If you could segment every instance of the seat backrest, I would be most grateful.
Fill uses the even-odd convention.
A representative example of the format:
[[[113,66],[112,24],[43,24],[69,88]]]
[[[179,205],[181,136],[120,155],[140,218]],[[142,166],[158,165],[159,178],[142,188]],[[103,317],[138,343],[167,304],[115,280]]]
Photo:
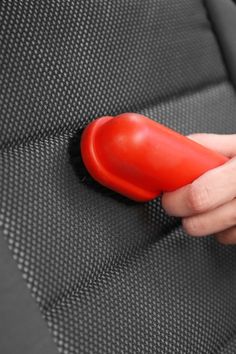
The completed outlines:
[[[185,134],[197,131],[227,133],[235,131],[236,96],[204,3],[199,0],[116,0],[76,0],[14,1],[3,0],[0,5],[1,81],[1,116],[0,120],[1,176],[0,220],[4,238],[45,320],[60,353],[219,353],[234,336],[236,322],[235,303],[236,280],[235,275],[236,257],[235,248],[218,245],[213,238],[193,239],[184,233],[178,220],[166,216],[158,200],[149,203],[130,205],[97,192],[80,183],[69,162],[68,147],[71,137],[95,117],[129,111],[140,112]]]

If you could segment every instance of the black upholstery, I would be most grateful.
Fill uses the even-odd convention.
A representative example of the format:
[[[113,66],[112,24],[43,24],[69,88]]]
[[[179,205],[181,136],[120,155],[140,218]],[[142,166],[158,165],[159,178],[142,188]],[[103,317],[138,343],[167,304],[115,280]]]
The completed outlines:
[[[236,8],[235,1],[229,0],[223,1],[225,0],[206,0],[206,5],[209,11],[209,14],[220,45],[222,49],[223,55],[226,62],[226,65],[229,71],[231,80],[235,88],[236,86],[236,38],[235,34],[236,26],[235,20],[236,16]]]
[[[31,354],[56,354],[57,352],[56,348],[42,318],[39,313],[37,306],[27,289],[23,281],[20,273],[16,268],[15,263],[5,242],[1,231],[0,233],[0,290],[1,288],[0,303],[0,345],[1,353],[8,354],[18,353]]]
[[[1,80],[1,116],[0,120],[1,172],[0,226],[11,253],[35,301],[59,352],[66,354],[89,353],[225,353],[233,354],[236,350],[236,251],[234,246],[220,246],[212,237],[193,239],[184,233],[178,220],[168,217],[161,208],[159,200],[144,204],[126,204],[97,192],[80,183],[69,162],[68,146],[71,136],[95,117],[129,111],[141,112],[185,134],[196,131],[230,133],[236,130],[236,95],[204,3],[200,0],[111,0],[11,1],[3,0],[0,6]]]

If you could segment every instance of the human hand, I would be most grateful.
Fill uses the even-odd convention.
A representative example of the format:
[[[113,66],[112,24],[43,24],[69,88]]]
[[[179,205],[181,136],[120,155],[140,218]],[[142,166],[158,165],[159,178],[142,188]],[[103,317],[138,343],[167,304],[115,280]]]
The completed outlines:
[[[223,165],[207,172],[192,183],[173,192],[163,193],[162,202],[163,207],[169,215],[177,216],[182,218],[183,227],[190,236],[205,236],[213,233],[219,242],[225,244],[236,244],[236,135],[195,134],[188,137],[191,139],[232,159]]]

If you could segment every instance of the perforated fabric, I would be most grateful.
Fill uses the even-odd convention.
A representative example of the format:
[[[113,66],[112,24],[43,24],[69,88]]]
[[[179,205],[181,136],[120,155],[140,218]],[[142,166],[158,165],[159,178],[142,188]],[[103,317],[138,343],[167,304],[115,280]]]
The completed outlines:
[[[221,354],[230,354],[235,352],[236,344],[236,336],[234,336],[232,340],[228,342],[226,346],[225,346],[221,352]]]
[[[41,310],[60,352],[65,353],[219,353],[227,347],[232,354],[236,349],[233,338],[236,324],[236,260],[235,247],[222,247],[210,238],[196,240],[185,235],[176,219],[168,218],[160,207],[159,199],[150,203],[129,205],[96,192],[79,182],[69,162],[68,143],[74,132],[96,116],[108,113],[137,110],[184,133],[196,131],[232,132],[236,130],[236,96],[231,84],[226,81],[226,75],[219,51],[202,3],[194,0],[170,1],[120,1],[112,3],[107,1],[51,2],[2,2],[1,7],[1,63],[1,147],[1,186],[0,223],[12,254]]]
[[[172,353],[175,346],[182,353],[188,353],[197,349],[199,353],[214,353],[232,334],[235,327],[235,248],[219,247],[211,240],[194,240],[186,237],[179,227],[169,235],[168,230],[176,226],[176,222],[166,217],[157,202],[139,205],[127,205],[99,194],[79,183],[68,161],[67,147],[68,136],[16,148],[3,153],[4,188],[2,198],[4,230],[14,257],[35,296],[61,350],[66,353],[88,352],[144,352],[156,352]],[[229,132],[232,128],[236,108],[235,93],[229,84],[223,83],[197,93],[161,104],[143,112],[154,118],[165,119],[167,124],[172,124],[188,133],[195,130],[194,122],[201,122],[201,129],[210,130],[212,125],[215,132]],[[189,113],[192,119],[185,124]]]
[[[1,28],[0,35],[1,51],[0,55],[1,65],[1,111],[4,117],[1,121],[1,146],[14,146],[31,141],[74,131],[84,125],[93,118],[102,115],[137,109],[176,93],[191,89],[225,78],[225,72],[213,34],[210,29],[205,10],[199,0],[145,0],[121,0],[117,1],[103,0],[70,1],[64,0],[29,1],[11,1],[2,0],[1,5],[0,18]]]

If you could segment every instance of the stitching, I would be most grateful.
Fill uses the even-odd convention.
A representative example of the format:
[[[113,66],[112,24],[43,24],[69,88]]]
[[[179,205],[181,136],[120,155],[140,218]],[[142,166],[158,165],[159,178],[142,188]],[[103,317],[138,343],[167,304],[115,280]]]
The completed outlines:
[[[132,106],[124,110],[115,114],[120,114],[124,112],[138,112],[154,106],[164,104],[169,102],[175,100],[181,99],[185,97],[187,98],[190,96],[201,93],[208,89],[215,88],[229,82],[223,78],[207,84],[202,85],[197,88],[190,90],[181,92],[175,95],[172,95],[162,100],[157,101],[155,100],[150,101],[146,104],[142,103],[138,106],[132,107]],[[68,130],[67,132],[53,135],[46,135],[42,137],[33,139],[28,138],[28,141],[23,142],[13,147],[11,145],[7,145],[5,148],[0,149],[1,152],[8,152],[17,150],[20,148],[26,148],[36,144],[40,144],[53,139],[60,139],[71,138],[78,130],[84,128],[80,126],[80,128]],[[11,141],[11,144],[15,141]]]

